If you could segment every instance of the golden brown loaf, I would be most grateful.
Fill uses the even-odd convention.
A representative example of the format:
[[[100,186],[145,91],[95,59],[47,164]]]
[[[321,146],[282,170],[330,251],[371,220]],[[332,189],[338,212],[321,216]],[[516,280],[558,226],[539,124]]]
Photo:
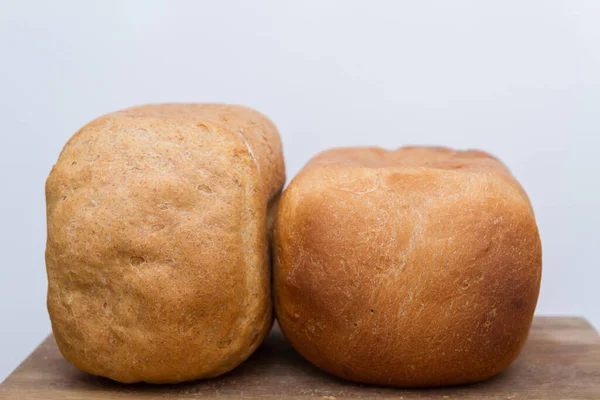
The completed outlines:
[[[282,196],[275,223],[274,286],[277,317],[285,335],[297,350],[314,364],[335,375],[353,381],[398,386],[428,386],[458,384],[482,380],[500,372],[516,358],[527,337],[538,296],[541,274],[541,244],[531,205],[523,189],[499,161],[485,153],[477,151],[456,152],[445,148],[416,148],[388,151],[376,148],[335,149],[316,156],[293,180]]]
[[[157,383],[177,382],[220,375],[237,366],[257,348],[271,326],[270,274],[267,235],[268,207],[273,206],[285,180],[281,144],[276,128],[267,118],[255,111],[237,106],[197,104],[166,104],[136,107],[104,116],[85,126],[65,146],[46,183],[48,235],[46,258],[48,278],[48,308],[56,341],[65,358],[82,370],[123,382],[143,381]]]

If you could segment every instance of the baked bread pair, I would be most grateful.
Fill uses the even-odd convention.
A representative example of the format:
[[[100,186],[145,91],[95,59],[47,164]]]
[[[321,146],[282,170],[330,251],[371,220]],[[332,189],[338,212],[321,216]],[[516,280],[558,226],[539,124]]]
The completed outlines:
[[[272,324],[269,240],[273,249],[275,303],[279,324],[292,345],[312,363],[347,380],[398,386],[424,386],[464,383],[484,379],[501,371],[517,356],[528,334],[539,289],[541,260],[539,235],[527,196],[503,164],[482,152],[457,152],[440,148],[404,148],[393,152],[373,148],[332,150],[316,156],[290,184],[274,212],[285,178],[281,141],[275,127],[265,116],[243,107],[220,105],[146,105],[106,115],[85,126],[65,146],[46,183],[48,232],[46,256],[48,279],[48,307],[57,344],[65,357],[79,369],[123,382],[169,383],[218,376],[236,367],[259,346]]]

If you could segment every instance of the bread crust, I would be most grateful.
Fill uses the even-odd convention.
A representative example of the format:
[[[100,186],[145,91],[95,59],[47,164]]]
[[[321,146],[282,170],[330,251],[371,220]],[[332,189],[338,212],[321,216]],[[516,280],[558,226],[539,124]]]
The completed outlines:
[[[283,193],[275,223],[274,288],[276,315],[285,336],[302,355],[317,366],[339,377],[358,382],[407,387],[450,385],[479,381],[491,377],[506,368],[518,355],[527,338],[538,296],[541,276],[541,244],[532,208],[525,192],[502,163],[488,154],[478,151],[457,152],[446,148],[415,147],[389,151],[377,148],[347,148],[330,150],[314,157],[293,180]]]
[[[135,107],[103,116],[83,127],[65,146],[46,183],[48,236],[46,254],[48,281],[47,303],[57,344],[66,359],[82,370],[123,382],[171,383],[216,376],[231,370],[247,358],[261,343],[272,323],[270,292],[270,265],[267,236],[267,207],[278,195],[285,181],[281,142],[276,128],[264,115],[244,107],[212,104],[164,104]]]

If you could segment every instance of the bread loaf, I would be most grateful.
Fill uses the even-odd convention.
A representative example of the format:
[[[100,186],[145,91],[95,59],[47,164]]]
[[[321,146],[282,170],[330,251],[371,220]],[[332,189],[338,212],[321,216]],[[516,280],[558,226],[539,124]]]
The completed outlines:
[[[247,358],[260,344],[272,324],[267,215],[275,203],[285,179],[281,145],[277,130],[267,118],[255,111],[237,106],[198,104],[166,104],[136,107],[101,117],[82,128],[65,146],[46,183],[48,235],[46,257],[48,280],[48,308],[56,341],[65,358],[82,370],[123,382],[169,383],[216,376],[231,370]]]
[[[483,152],[417,147],[388,151],[376,148],[352,148],[331,150],[317,156],[295,177],[282,196],[275,223],[274,290],[277,318],[286,337],[303,356],[319,367],[339,377],[358,382],[407,387],[461,384],[486,379],[505,369],[518,355],[526,340],[537,301],[541,275],[541,244],[532,208],[524,191],[500,161]]]

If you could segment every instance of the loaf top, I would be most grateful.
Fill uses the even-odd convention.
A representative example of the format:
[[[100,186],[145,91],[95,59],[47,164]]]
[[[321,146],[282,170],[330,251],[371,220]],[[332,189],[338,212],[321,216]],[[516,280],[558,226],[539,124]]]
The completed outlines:
[[[83,139],[88,147],[102,142],[98,136],[104,130],[110,131],[114,128],[118,128],[122,134],[129,132],[133,134],[128,138],[124,137],[121,146],[123,152],[130,152],[132,157],[143,155],[153,143],[143,143],[144,136],[149,137],[149,131],[156,135],[155,141],[173,142],[173,150],[177,150],[177,142],[181,150],[185,151],[186,141],[194,147],[194,142],[206,145],[215,135],[224,137],[237,136],[249,153],[260,175],[259,184],[267,195],[279,190],[285,181],[285,170],[281,140],[274,124],[264,115],[252,109],[243,106],[220,104],[174,103],[170,104],[150,104],[133,107],[105,115],[91,122],[75,134],[64,147],[58,163],[68,154],[77,157],[77,144]],[[220,143],[225,144],[230,141],[221,138]],[[189,134],[198,136],[190,141]]]
[[[162,104],[136,107],[106,115],[91,122],[74,135],[64,148],[46,183],[48,235],[46,258],[48,277],[48,307],[56,340],[66,358],[82,370],[124,382],[175,382],[219,375],[239,365],[259,344],[271,325],[267,231],[267,206],[278,196],[285,179],[281,143],[275,126],[261,113],[239,106],[196,104]]]
[[[426,168],[444,170],[489,171],[491,170],[504,173],[508,172],[505,166],[496,158],[485,152],[478,150],[457,151],[446,147],[406,146],[395,150],[391,150],[375,147],[355,147],[330,149],[315,156],[306,167],[307,169],[314,165],[333,165],[341,167],[348,167],[376,169],[389,169]]]
[[[477,150],[456,151],[446,147],[409,146],[391,150],[375,147],[355,147],[331,149],[318,154],[310,160],[290,184],[293,189],[305,192],[323,190],[345,191],[359,195],[381,190],[388,193],[398,192],[408,196],[431,197],[442,198],[445,194],[456,199],[456,186],[464,186],[461,190],[473,190],[472,195],[476,197],[490,194],[484,189],[490,185],[503,188],[503,195],[513,196],[529,205],[529,210],[533,212],[528,198],[522,187],[503,163],[493,156],[485,152]],[[386,198],[385,194],[378,197]]]

